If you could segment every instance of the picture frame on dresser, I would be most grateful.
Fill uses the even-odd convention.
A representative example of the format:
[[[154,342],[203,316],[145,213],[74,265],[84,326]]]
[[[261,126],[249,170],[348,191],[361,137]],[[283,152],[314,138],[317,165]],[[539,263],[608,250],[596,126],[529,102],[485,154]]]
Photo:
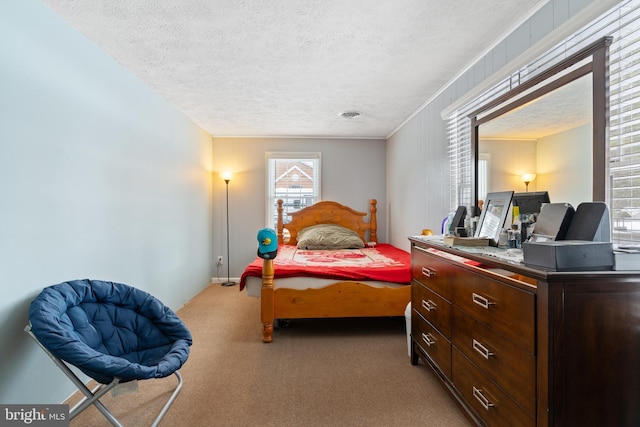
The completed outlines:
[[[497,246],[500,233],[504,226],[509,210],[514,192],[512,191],[504,191],[500,192],[492,192],[488,193],[482,210],[474,237],[481,238],[488,238],[491,246]]]

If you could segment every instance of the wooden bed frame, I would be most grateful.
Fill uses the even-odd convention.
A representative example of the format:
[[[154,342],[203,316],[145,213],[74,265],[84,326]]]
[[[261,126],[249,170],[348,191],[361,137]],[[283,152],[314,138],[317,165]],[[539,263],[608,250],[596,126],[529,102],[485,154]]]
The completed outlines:
[[[261,320],[263,324],[263,343],[272,342],[274,319],[320,318],[403,316],[411,296],[411,286],[389,287],[373,287],[357,281],[340,281],[320,289],[295,290],[284,288],[274,289],[274,269],[273,260],[264,259],[262,270],[261,307]],[[370,218],[368,223],[363,220],[367,213],[356,211],[337,202],[323,201],[290,214],[291,220],[285,227],[283,220],[283,200],[278,200],[277,232],[279,244],[286,244],[284,228],[289,232],[287,242],[295,242],[297,234],[303,228],[319,224],[335,224],[357,231],[364,242],[377,242],[377,200],[373,199],[370,202]]]

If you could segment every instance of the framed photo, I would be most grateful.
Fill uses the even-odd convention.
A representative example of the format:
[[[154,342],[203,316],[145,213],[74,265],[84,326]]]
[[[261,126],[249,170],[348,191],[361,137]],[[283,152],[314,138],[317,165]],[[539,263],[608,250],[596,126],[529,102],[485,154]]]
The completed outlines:
[[[504,226],[507,217],[514,192],[512,191],[498,192],[488,193],[480,216],[478,226],[474,237],[479,237],[488,238],[492,246],[497,246],[500,233]]]

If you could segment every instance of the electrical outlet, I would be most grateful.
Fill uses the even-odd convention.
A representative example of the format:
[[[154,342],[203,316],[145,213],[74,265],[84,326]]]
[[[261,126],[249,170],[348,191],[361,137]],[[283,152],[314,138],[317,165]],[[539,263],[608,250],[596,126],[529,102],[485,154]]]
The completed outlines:
[[[218,256],[217,261],[217,265],[223,265],[223,256]]]

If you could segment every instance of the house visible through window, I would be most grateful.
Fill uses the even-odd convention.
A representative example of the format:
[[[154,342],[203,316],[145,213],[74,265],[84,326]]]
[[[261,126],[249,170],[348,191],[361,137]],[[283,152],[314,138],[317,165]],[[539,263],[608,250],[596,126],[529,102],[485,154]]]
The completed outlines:
[[[267,154],[267,217],[266,221],[267,227],[276,228],[277,218],[277,200],[282,198],[284,209],[283,216],[284,224],[290,220],[287,214],[297,211],[320,200],[320,153],[280,153],[272,152]]]

